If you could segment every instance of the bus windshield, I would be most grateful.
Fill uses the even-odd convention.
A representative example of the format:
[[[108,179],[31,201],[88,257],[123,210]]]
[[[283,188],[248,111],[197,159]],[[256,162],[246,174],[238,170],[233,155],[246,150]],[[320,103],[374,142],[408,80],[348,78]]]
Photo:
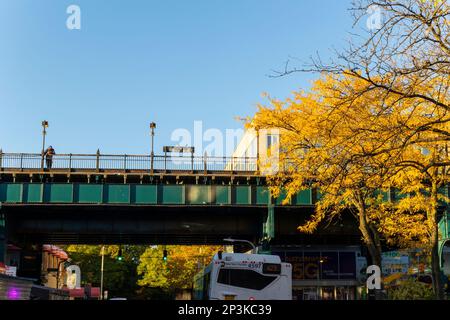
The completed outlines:
[[[228,253],[221,255],[220,259],[217,254],[213,259],[209,266],[197,275],[194,280],[194,299],[215,300],[292,300],[292,269],[290,264],[286,263],[282,263],[278,256],[268,255]]]

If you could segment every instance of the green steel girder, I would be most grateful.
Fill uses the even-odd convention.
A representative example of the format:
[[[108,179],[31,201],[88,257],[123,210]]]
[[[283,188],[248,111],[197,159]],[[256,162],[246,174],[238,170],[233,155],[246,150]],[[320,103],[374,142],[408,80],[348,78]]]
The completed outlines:
[[[108,183],[104,184],[88,183],[19,183],[5,182],[0,184],[0,202],[11,203],[43,203],[47,204],[56,203],[107,204],[159,205],[249,205],[266,206],[272,203],[276,206],[282,206],[287,194],[283,191],[278,198],[272,199],[268,186],[252,185],[216,185],[212,184],[206,185],[190,184],[120,184]],[[307,189],[301,191],[287,201],[287,205],[298,206],[312,206],[323,197],[319,190]],[[381,192],[384,201],[397,201],[409,195],[401,195],[395,189],[388,192]],[[448,194],[448,188],[441,188],[440,193]]]
[[[188,185],[166,184],[100,184],[78,183],[0,183],[0,202],[11,204],[105,204],[154,205],[238,205],[267,206],[271,204],[281,205],[282,200],[271,198],[269,189],[265,186],[249,185]],[[311,190],[304,190],[290,200],[290,205],[303,206],[311,206],[314,202]]]
[[[439,244],[439,258],[441,269],[443,268],[443,260],[442,258],[444,247],[449,240],[450,242],[450,213],[446,211],[443,216],[440,222],[439,223],[440,239]]]

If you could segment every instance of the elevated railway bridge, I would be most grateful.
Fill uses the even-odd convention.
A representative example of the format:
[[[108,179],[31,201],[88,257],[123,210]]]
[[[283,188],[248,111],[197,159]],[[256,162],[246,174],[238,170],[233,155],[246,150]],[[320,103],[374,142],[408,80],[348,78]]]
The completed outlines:
[[[47,243],[66,244],[222,244],[224,238],[233,237],[249,240],[259,244],[268,241],[273,245],[360,244],[361,240],[357,225],[352,217],[344,215],[340,220],[322,227],[313,235],[300,234],[297,229],[313,212],[315,203],[320,195],[314,190],[304,190],[289,200],[289,205],[281,205],[285,195],[275,198],[271,195],[264,176],[259,173],[257,158],[206,157],[161,155],[157,156],[139,155],[67,154],[54,154],[51,168],[46,168],[41,154],[9,153],[0,152],[0,262],[4,261],[7,243],[13,243],[22,247]]]

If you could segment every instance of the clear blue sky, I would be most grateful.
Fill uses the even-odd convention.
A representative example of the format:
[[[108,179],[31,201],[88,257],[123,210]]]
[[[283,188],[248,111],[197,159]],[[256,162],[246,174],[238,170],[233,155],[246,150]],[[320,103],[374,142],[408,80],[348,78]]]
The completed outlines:
[[[131,1],[108,0],[0,0],[0,147],[6,152],[39,152],[41,147],[41,120],[46,119],[50,122],[48,141],[60,153],[93,153],[99,148],[106,153],[149,154],[149,121],[157,122],[156,151],[161,154],[162,145],[171,145],[170,135],[177,127],[192,130],[194,120],[202,120],[204,128],[217,128],[221,130],[243,127],[234,117],[251,115],[255,112],[257,103],[265,101],[261,95],[264,91],[277,98],[286,98],[294,90],[307,87],[315,76],[299,74],[285,78],[273,79],[267,76],[272,69],[281,69],[290,55],[306,60],[317,52],[326,57],[331,54],[332,48],[342,46],[348,38],[353,23],[348,11],[350,0],[154,0]],[[67,30],[66,25],[66,9],[72,3],[81,7],[81,30]]]

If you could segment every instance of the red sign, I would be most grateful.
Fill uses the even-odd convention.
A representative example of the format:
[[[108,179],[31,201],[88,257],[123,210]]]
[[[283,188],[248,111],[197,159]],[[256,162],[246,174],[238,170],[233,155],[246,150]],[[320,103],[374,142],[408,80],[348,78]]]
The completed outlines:
[[[69,291],[69,296],[75,298],[84,298],[85,296],[85,289],[83,286],[82,288],[76,289],[67,289],[68,293]],[[90,287],[90,297],[92,298],[96,298],[100,297],[100,288],[96,287],[92,287],[91,289]]]
[[[96,287],[92,287],[91,290],[91,297],[97,298],[100,297],[100,288]]]

